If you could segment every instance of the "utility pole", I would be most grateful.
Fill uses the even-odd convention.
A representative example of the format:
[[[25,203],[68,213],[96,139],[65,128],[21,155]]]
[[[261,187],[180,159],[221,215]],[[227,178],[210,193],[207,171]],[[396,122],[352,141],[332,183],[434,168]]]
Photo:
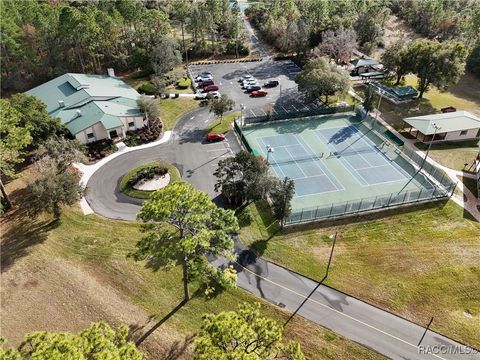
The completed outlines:
[[[329,270],[331,263],[335,246],[337,237],[337,233],[336,231],[334,235],[330,235],[330,239],[333,239],[333,242],[330,254],[329,259],[327,266],[326,272],[324,280],[328,277]]]
[[[425,155],[421,164],[420,169],[421,170],[422,170],[427,157],[428,157],[429,152],[431,148],[433,142],[435,138],[437,131],[441,129],[441,127],[437,126],[436,123],[432,123],[432,125],[434,128],[434,133],[428,147]]]

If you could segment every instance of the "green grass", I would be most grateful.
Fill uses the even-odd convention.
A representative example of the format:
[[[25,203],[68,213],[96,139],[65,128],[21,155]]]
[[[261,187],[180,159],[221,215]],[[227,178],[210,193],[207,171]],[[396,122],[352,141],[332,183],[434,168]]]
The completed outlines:
[[[126,256],[135,249],[135,245],[141,236],[138,223],[110,220],[96,215],[84,216],[78,207],[64,208],[59,226],[46,230],[45,237],[41,242],[31,243],[31,232],[49,218],[29,219],[19,218],[18,222],[7,223],[3,229],[4,237],[23,245],[29,243],[28,249],[23,248],[19,256],[25,255],[24,251],[28,251],[28,257],[23,258],[35,265],[35,271],[40,271],[38,263],[61,261],[83,268],[88,268],[90,273],[107,285],[106,289],[113,288],[144,309],[157,320],[161,319],[182,300],[183,292],[180,268],[154,271],[145,267],[143,262],[136,262]],[[195,294],[191,301],[177,312],[156,331],[182,342],[183,336],[196,333],[200,328],[202,313],[236,309],[241,302],[261,302],[263,312],[281,322],[285,322],[289,314],[270,304],[262,301],[239,289],[226,292],[210,300],[204,298],[201,293],[195,293],[198,288],[194,283],[190,288]],[[285,329],[285,339],[299,341],[308,359],[382,359],[379,355],[297,316]],[[50,282],[48,272],[42,278],[43,282]],[[37,307],[42,304],[30,304]],[[55,319],[51,320],[55,327]],[[77,311],[72,307],[71,312]]]
[[[260,203],[247,207],[253,216],[252,224],[241,228],[240,239],[251,246],[257,253],[309,277],[320,279],[324,276],[332,243],[328,235],[338,232],[337,244],[327,284],[422,324],[428,323],[430,317],[434,316],[433,329],[451,337],[478,347],[480,343],[478,336],[480,332],[480,293],[478,289],[480,278],[480,224],[471,220],[460,207],[449,201],[444,207],[432,204],[417,207],[417,211],[391,210],[385,218],[355,219],[334,224],[323,223],[293,227],[280,231],[272,219],[267,205]],[[472,313],[473,318],[465,317],[464,312]]]
[[[181,180],[181,176],[177,168],[173,165],[168,163],[162,162],[150,162],[152,163],[147,163],[133,169],[124,175],[120,183],[120,191],[131,197],[142,199],[149,199],[152,192],[139,190],[133,188],[128,185],[129,180],[137,173],[141,170],[147,168],[156,166],[160,166],[168,169],[168,173],[170,176],[170,183],[177,182]]]
[[[211,132],[224,134],[231,130],[232,129],[232,125],[235,118],[240,116],[240,112],[233,112],[223,117],[223,120],[219,119],[216,120],[209,125],[207,131],[208,133],[212,133]]]
[[[442,165],[455,170],[462,170],[465,168],[465,164],[468,164],[466,168],[468,169],[470,165],[474,162],[478,154],[478,139],[476,140],[449,142],[447,141],[442,143],[432,144],[429,154],[429,156]],[[428,148],[428,144],[420,143],[415,143],[416,147],[421,150],[425,150]]]
[[[165,130],[172,130],[180,119],[182,117],[187,113],[193,110],[198,107],[198,103],[196,100],[188,98],[179,98],[175,99],[164,99],[160,100],[160,105],[161,117],[164,129]]]

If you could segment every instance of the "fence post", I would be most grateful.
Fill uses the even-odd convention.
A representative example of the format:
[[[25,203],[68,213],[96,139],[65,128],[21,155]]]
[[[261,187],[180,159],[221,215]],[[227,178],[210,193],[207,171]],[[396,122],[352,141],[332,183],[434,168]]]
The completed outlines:
[[[374,210],[375,206],[378,196],[376,196],[374,202],[372,206],[372,210],[373,208]]]
[[[319,209],[318,205],[315,211],[315,217],[314,217],[316,220],[318,213],[318,207]]]
[[[420,199],[420,197],[422,193],[423,189],[421,189],[417,198],[417,203]]]
[[[344,213],[347,213],[348,202],[347,200],[345,207]]]
[[[434,185],[433,193],[432,194],[432,198],[435,198],[435,195],[437,188],[438,187]]]
[[[300,215],[300,220],[303,220],[303,214],[304,210],[303,207]]]
[[[360,201],[358,210],[360,213],[361,210],[361,206],[363,201],[363,197]]]
[[[446,173],[444,171],[441,179],[439,182],[442,186],[443,184],[443,182],[442,182],[445,177]]]
[[[406,198],[408,194],[408,189],[405,193],[404,200],[403,198],[402,203],[405,203]]]
[[[392,201],[393,193],[392,194],[391,192],[390,197],[387,203],[386,207],[389,207],[390,205],[391,199]]]
[[[330,210],[329,216],[333,215],[332,214],[334,204],[332,203]]]

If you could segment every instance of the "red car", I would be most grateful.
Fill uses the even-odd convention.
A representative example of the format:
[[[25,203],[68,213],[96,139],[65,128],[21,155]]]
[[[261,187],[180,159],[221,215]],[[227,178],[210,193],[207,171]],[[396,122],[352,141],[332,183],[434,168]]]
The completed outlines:
[[[225,135],[223,134],[213,133],[209,133],[207,136],[207,141],[211,142],[214,141],[221,141],[225,139]]]
[[[261,90],[256,90],[258,91],[253,91],[250,96],[253,97],[263,97],[267,95],[268,93],[267,91]]]
[[[219,89],[217,85],[208,85],[203,88],[203,91],[206,92],[218,91]]]

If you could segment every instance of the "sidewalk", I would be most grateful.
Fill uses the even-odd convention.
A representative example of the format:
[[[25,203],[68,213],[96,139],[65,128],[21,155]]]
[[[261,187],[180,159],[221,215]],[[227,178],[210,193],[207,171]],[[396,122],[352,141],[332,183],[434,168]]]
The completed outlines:
[[[475,175],[464,174],[461,172],[444,166],[438,163],[428,156],[425,161],[443,170],[450,178],[453,182],[457,183],[457,187],[463,192],[463,196],[454,193],[451,199],[456,203],[467,211],[480,223],[480,211],[477,206],[480,206],[480,200],[458,179],[457,175],[475,178]],[[404,144],[413,150],[419,155],[423,157],[425,156],[425,152],[421,151],[414,145],[416,140],[406,138],[402,135],[390,125],[381,117],[381,113],[376,110],[374,111],[376,112],[371,115],[376,118],[381,124],[393,133],[404,142]]]

